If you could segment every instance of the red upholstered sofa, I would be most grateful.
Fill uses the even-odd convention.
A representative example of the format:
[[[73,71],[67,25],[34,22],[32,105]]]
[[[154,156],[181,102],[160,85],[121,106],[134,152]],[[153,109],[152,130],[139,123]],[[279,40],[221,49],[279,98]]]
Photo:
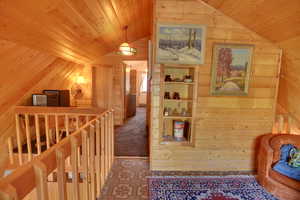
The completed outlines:
[[[300,182],[296,180],[292,179],[277,172],[272,169],[273,165],[279,160],[280,156],[280,147],[284,144],[292,144],[298,148],[300,148],[300,135],[280,134],[268,134],[263,136],[262,137],[260,143],[258,155],[257,160],[258,158],[258,181],[264,188],[275,196],[283,200],[300,200]]]

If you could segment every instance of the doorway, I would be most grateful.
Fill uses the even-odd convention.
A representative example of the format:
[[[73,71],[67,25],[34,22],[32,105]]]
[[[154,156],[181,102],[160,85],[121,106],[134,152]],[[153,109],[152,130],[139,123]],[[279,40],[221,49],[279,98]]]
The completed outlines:
[[[124,80],[124,122],[122,125],[115,128],[115,156],[123,156],[146,157],[149,155],[149,147],[147,125],[147,99],[149,90],[148,89],[148,68],[147,61],[125,61]]]

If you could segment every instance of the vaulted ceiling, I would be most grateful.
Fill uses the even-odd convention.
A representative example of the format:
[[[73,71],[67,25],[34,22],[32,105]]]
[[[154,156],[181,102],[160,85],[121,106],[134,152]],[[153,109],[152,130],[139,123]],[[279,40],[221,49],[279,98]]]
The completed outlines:
[[[234,19],[258,34],[274,42],[278,42],[293,38],[300,35],[300,0],[233,0],[198,0],[203,1],[220,11],[226,15]]]
[[[0,0],[0,38],[16,42],[75,62],[96,64],[101,62],[101,57],[116,50],[120,43],[124,41],[125,33],[123,29],[124,25],[129,25],[128,34],[128,38],[129,42],[133,42],[149,36],[151,31],[152,5],[152,0],[25,0]],[[244,0],[240,1],[234,0],[198,0],[208,4],[252,30],[271,41],[279,43],[286,40],[300,36],[300,0]]]
[[[128,41],[132,42],[150,35],[152,8],[152,0],[13,0],[0,0],[0,38],[12,41],[40,50],[45,51],[68,60],[80,63],[91,63],[93,64],[101,62],[101,56],[113,51],[125,40],[125,33],[123,29],[125,25],[129,25],[128,32]]]

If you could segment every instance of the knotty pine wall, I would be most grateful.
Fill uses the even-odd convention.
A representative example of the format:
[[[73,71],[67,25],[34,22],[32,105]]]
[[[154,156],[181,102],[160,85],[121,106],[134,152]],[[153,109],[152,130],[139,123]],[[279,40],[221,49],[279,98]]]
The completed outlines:
[[[279,46],[283,48],[283,52],[282,67],[280,79],[279,90],[278,102],[282,108],[284,108],[293,118],[295,123],[299,131],[300,123],[300,109],[299,105],[300,93],[300,87],[299,89],[300,81],[300,37],[295,37],[278,43]]]
[[[91,98],[91,67],[81,65],[66,61],[48,54],[19,45],[15,43],[4,40],[0,40],[0,78],[0,140],[1,144],[5,144],[5,138],[11,134],[15,134],[15,124],[13,112],[14,105],[31,105],[31,93],[39,93],[45,89],[70,89],[78,75],[85,77],[86,83],[82,85],[84,89],[84,98],[88,103]]]
[[[199,66],[198,99],[196,116],[195,143],[195,147],[173,146],[159,145],[159,97],[160,65],[155,63],[152,84],[151,139],[151,147],[150,164],[152,170],[193,170],[216,171],[251,170],[255,169],[256,138],[260,135],[271,132],[274,116],[274,107],[276,103],[276,96],[279,68],[280,54],[281,50],[271,43],[212,8],[195,0],[157,0],[154,6],[154,35],[157,22],[168,22],[171,24],[199,24],[207,26],[207,34],[205,58],[205,63]],[[249,95],[245,97],[219,97],[211,96],[209,92],[211,76],[212,47],[215,42],[222,43],[230,43],[251,44],[255,45],[252,65],[249,91]],[[153,40],[155,42],[155,34]]]

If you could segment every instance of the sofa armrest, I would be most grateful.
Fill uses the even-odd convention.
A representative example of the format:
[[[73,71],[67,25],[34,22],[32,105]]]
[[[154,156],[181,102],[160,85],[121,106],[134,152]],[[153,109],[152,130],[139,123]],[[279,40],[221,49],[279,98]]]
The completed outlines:
[[[271,169],[273,161],[274,152],[269,142],[271,138],[275,136],[276,135],[270,134],[266,135],[264,135],[261,139],[258,155],[257,160],[258,158],[258,175],[260,181],[264,176],[265,178],[269,177],[269,170]]]

